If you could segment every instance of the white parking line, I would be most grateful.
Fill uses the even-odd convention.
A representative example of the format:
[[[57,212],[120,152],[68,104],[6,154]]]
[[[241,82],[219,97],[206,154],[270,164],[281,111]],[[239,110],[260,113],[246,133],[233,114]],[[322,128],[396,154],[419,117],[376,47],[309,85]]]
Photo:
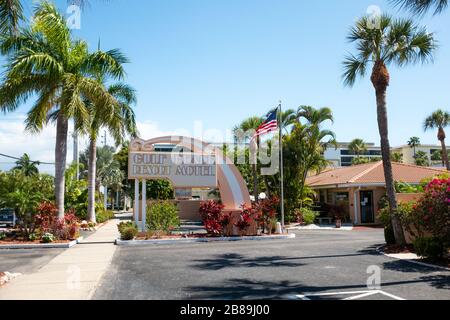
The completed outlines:
[[[310,300],[315,297],[319,297],[334,296],[342,295],[346,296],[350,295],[351,296],[340,300],[355,300],[374,295],[379,294],[386,296],[395,300],[406,300],[402,298],[386,292],[382,290],[365,290],[363,291],[358,291],[336,292],[313,293],[300,294],[302,295],[296,295],[295,297],[302,300]]]

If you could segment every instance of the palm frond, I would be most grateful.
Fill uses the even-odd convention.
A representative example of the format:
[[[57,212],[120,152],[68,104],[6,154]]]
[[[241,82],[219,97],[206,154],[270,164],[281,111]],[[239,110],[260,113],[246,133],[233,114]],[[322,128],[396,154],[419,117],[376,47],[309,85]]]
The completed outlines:
[[[356,56],[349,54],[345,59],[343,63],[344,68],[343,79],[345,85],[352,87],[355,83],[357,79],[365,76],[367,67],[368,60],[355,57]]]
[[[449,0],[389,0],[392,4],[402,9],[404,9],[414,14],[423,15],[432,10],[434,15],[442,13],[449,5]]]

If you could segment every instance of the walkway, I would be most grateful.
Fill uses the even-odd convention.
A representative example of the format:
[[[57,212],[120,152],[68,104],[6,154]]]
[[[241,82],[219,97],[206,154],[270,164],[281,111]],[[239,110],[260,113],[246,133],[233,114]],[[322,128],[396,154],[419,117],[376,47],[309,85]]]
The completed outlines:
[[[81,300],[90,299],[103,275],[108,268],[112,260],[116,247],[113,242],[118,236],[117,226],[118,220],[111,220],[95,233],[80,244],[70,249],[66,250],[36,272],[19,278],[15,280],[11,283],[0,289],[0,300],[27,300],[31,299],[36,300]]]

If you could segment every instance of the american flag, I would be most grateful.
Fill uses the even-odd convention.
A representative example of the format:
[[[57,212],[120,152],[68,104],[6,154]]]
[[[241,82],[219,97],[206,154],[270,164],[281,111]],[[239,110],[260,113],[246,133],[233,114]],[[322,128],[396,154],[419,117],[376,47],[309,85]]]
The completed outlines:
[[[269,113],[264,121],[258,128],[253,139],[264,134],[266,134],[273,131],[277,131],[278,130],[278,126],[277,113],[278,109],[275,109]]]

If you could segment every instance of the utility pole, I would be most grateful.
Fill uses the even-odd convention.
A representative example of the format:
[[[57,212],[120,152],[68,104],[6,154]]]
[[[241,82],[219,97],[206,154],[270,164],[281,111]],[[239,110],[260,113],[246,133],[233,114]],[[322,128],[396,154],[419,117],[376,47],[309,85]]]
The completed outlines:
[[[74,132],[72,136],[73,138],[73,162],[76,163],[76,180],[79,180],[79,148],[78,137],[78,133],[76,132]]]
[[[103,141],[103,145],[106,146],[107,144],[107,135],[106,131],[104,131],[104,135],[102,137]]]

